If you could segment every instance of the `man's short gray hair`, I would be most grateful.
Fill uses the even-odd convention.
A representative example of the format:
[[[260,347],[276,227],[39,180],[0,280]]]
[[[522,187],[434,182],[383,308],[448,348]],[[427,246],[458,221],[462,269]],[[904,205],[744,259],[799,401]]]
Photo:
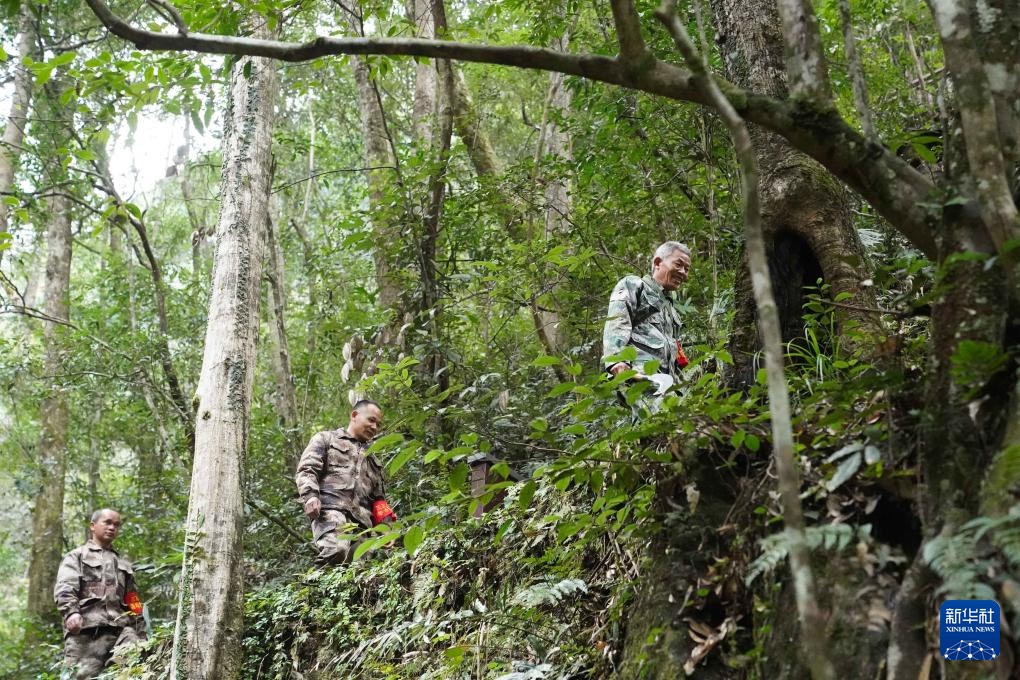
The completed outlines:
[[[652,266],[654,269],[654,259],[657,257],[662,259],[666,259],[675,252],[679,250],[685,253],[690,257],[692,257],[692,253],[689,247],[685,244],[675,241],[667,241],[658,246],[654,253],[652,260]]]
[[[102,508],[94,511],[91,516],[91,522],[94,523],[100,520],[100,519],[104,513],[109,512],[120,514],[117,511],[111,508]]]

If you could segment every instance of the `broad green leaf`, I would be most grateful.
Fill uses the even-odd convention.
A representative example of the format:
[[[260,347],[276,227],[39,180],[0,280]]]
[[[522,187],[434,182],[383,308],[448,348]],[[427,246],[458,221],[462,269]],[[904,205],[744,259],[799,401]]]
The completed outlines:
[[[518,497],[518,505],[522,511],[527,510],[530,506],[536,490],[536,483],[533,481],[528,481],[523,486]]]
[[[838,488],[852,477],[859,470],[862,460],[862,453],[856,452],[840,464],[832,478],[826,482],[825,486],[831,492]]]
[[[396,455],[392,458],[387,467],[389,474],[394,475],[420,450],[421,446],[417,441],[413,441],[407,445]]]
[[[409,556],[413,556],[423,541],[424,537],[424,532],[422,526],[416,525],[410,528],[405,534],[403,540],[404,547]]]
[[[375,439],[367,450],[367,453],[374,453],[389,448],[396,443],[403,442],[403,435],[400,433],[392,433]]]

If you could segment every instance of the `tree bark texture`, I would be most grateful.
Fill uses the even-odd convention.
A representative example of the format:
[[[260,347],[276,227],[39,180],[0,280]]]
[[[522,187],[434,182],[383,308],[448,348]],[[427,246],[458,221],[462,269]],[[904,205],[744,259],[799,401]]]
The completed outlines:
[[[854,225],[845,190],[819,165],[776,135],[754,125],[750,129],[761,173],[762,222],[784,342],[800,337],[804,286],[814,286],[818,276],[829,284],[831,297],[848,292],[847,302],[859,308],[875,308],[873,291],[859,284],[869,276],[865,253]],[[783,65],[783,33],[774,0],[713,0],[720,50],[725,57],[728,77],[739,84],[778,98],[786,97],[786,77]],[[735,383],[746,385],[754,380],[756,352],[760,346],[749,269],[743,266],[737,276],[735,297],[736,313],[729,347],[735,362]],[[840,307],[838,314],[844,332],[854,325],[875,336],[882,333],[880,321],[872,312]]]
[[[53,382],[40,407],[42,432],[39,445],[40,487],[33,513],[32,545],[30,558],[27,612],[30,617],[52,619],[57,615],[52,600],[52,590],[63,551],[62,534],[62,520],[69,423],[69,406],[64,387],[59,384],[66,352],[62,338],[67,327],[55,321],[43,321],[44,352],[44,368],[46,379]],[[72,240],[70,206],[67,197],[56,195],[48,198],[47,255],[44,290],[44,311],[49,318],[69,320],[69,305]]]
[[[569,231],[571,206],[569,169],[572,165],[572,147],[570,134],[560,122],[569,115],[573,95],[566,85],[566,75],[559,73],[551,73],[549,79],[549,89],[542,133],[544,145],[539,151],[553,167],[547,174],[544,183],[544,238],[555,239]],[[546,282],[551,291],[550,297],[551,303],[540,308],[537,299],[533,309],[536,324],[547,350],[551,354],[560,354],[569,347],[570,339],[567,326],[559,312],[562,301],[557,299],[554,282]],[[569,41],[569,35],[563,35],[553,40],[552,48],[561,51],[566,51]]]
[[[432,60],[415,61],[415,80],[413,100],[413,121],[414,135],[424,148],[430,148],[432,144],[436,125],[438,109],[437,104],[437,64]],[[405,0],[408,19],[416,26],[415,37],[426,39],[436,38],[436,25],[433,15],[433,5],[436,0]]]
[[[177,625],[174,636],[171,677],[192,680],[230,680],[237,677],[240,669],[243,602],[242,555],[243,514],[242,475],[248,440],[252,390],[259,333],[259,301],[264,252],[264,230],[268,213],[273,112],[278,88],[273,61],[259,58],[240,58],[231,73],[223,146],[223,167],[220,192],[222,202],[218,222],[211,297],[201,373],[195,399],[196,412],[195,447]]]
[[[288,456],[293,459],[291,467],[295,465],[302,449],[299,439],[299,427],[296,392],[285,322],[286,316],[286,285],[283,254],[273,220],[267,216],[266,225],[266,235],[269,270],[267,277],[270,285],[269,308],[267,316],[270,327],[270,357],[276,384],[276,406],[285,435]]]
[[[397,312],[394,318],[398,320],[402,318],[401,288],[397,279],[399,268],[393,268],[395,248],[401,241],[398,217],[393,208],[384,206],[389,183],[397,161],[388,131],[380,93],[374,82],[368,63],[363,58],[352,56],[350,62],[357,88],[357,97],[362,126],[362,136],[366,166],[374,169],[368,171],[369,206],[376,247],[373,255],[378,293],[377,303],[380,308]],[[355,35],[362,35],[363,29],[360,20],[345,12],[349,24]]]
[[[32,97],[32,76],[27,66],[20,63],[22,59],[33,56],[35,52],[35,30],[29,2],[21,3],[19,15],[19,38],[18,42],[19,54],[14,71],[14,87],[9,111],[0,144],[0,195],[10,192],[13,187],[15,167],[20,156]],[[0,200],[0,234],[8,232],[10,206]],[[4,252],[0,250],[0,258]]]

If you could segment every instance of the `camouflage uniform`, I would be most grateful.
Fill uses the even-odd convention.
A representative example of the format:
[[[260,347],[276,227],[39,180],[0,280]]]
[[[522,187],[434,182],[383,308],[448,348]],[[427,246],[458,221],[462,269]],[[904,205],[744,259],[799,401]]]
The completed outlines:
[[[619,281],[614,288],[610,298],[603,339],[603,363],[607,369],[618,362],[608,358],[620,353],[625,346],[632,346],[637,352],[636,359],[630,363],[634,369],[643,372],[645,363],[652,360],[660,362],[655,372],[667,375],[676,383],[681,369],[676,362],[678,342],[682,325],[680,317],[674,306],[674,297],[649,275],[640,278],[635,275],[628,275]],[[642,398],[643,405],[653,411],[657,410],[660,399],[650,401]]]
[[[144,619],[132,613],[124,601],[126,593],[137,591],[131,563],[112,549],[105,549],[92,539],[66,555],[60,565],[54,591],[55,602],[65,621],[73,614],[80,614],[83,620],[81,630],[74,635],[65,629],[65,664],[75,669],[74,677],[80,680],[94,677],[100,674],[118,648],[145,639]]]
[[[313,437],[304,451],[297,466],[296,479],[298,493],[303,503],[314,497],[319,498],[322,507],[318,518],[312,521],[313,537],[319,552],[316,564],[341,564],[347,561],[352,553],[351,540],[340,540],[338,533],[344,533],[344,525],[352,523],[364,528],[372,528],[372,502],[385,496],[382,467],[374,455],[365,455],[367,445],[340,428],[334,431],[319,432]]]

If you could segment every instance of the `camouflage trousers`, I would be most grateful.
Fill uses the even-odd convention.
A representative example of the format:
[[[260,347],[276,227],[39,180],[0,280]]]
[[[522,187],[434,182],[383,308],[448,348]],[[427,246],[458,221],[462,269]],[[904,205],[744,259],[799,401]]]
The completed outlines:
[[[83,630],[77,634],[68,634],[64,641],[64,664],[72,671],[74,680],[89,680],[99,675],[110,662],[117,649],[139,642],[143,639],[131,625],[123,628],[105,626]]]
[[[341,539],[340,535],[358,532],[362,529],[350,516],[342,511],[333,509],[322,509],[318,518],[312,521],[312,527],[314,542],[319,552],[314,563],[319,566],[337,566],[349,562],[360,541],[354,542],[348,539]]]

